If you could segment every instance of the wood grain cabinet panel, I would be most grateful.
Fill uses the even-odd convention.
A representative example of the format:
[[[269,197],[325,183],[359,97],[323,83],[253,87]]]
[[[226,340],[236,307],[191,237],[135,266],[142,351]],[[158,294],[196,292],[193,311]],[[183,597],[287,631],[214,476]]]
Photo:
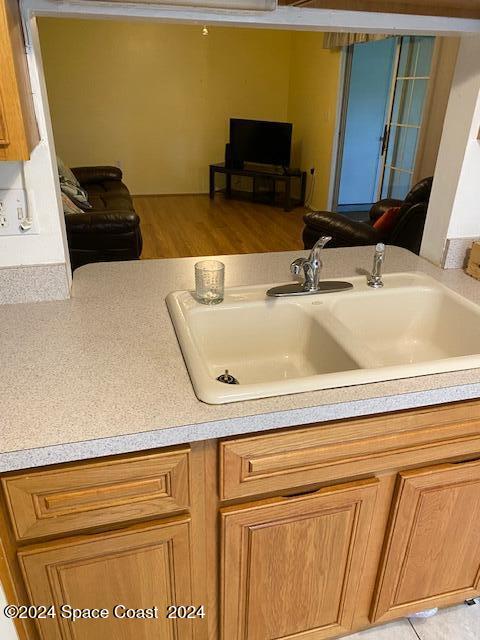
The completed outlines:
[[[480,0],[279,0],[279,5],[294,5],[299,7],[312,8],[382,12],[388,12],[406,14],[431,15],[452,17],[480,18]]]
[[[0,92],[1,96],[0,105],[0,160],[28,160],[31,152],[38,142],[39,138],[28,71],[18,0],[0,0]]]
[[[121,532],[100,534],[49,545],[30,551],[20,551],[18,555],[31,602],[35,605],[56,605],[56,618],[36,620],[41,640],[115,640],[193,640],[192,620],[167,620],[166,611],[169,604],[188,604],[192,601],[190,542],[190,520],[185,520],[133,527]],[[79,609],[106,608],[109,613],[108,618],[96,620],[80,619],[74,622],[60,615],[61,607],[66,604]],[[133,609],[158,608],[157,617],[145,619],[120,619],[112,614],[117,605]],[[124,608],[117,611],[117,615],[123,615]]]
[[[80,531],[110,524],[150,518],[185,510],[190,505],[189,471],[189,448],[97,462],[70,465],[65,467],[36,472],[9,475],[1,478],[14,531],[19,541]]]
[[[378,480],[372,479],[324,489],[305,496],[272,499],[239,507],[232,507],[222,510],[222,640],[280,640],[288,638],[318,640],[346,633],[350,630],[354,613],[355,599],[359,584],[377,491]]]
[[[380,570],[376,594],[371,618],[373,622],[395,618],[433,607],[450,605],[478,595],[480,591],[480,461],[459,464],[447,464],[400,474],[383,559]]]
[[[476,403],[466,403],[460,406],[455,405],[331,423],[225,440],[220,443],[220,494],[222,500],[251,496],[363,475],[367,475],[418,464],[433,463],[480,450],[480,422]]]
[[[5,110],[3,104],[3,98],[0,92],[0,146],[5,147],[9,143],[6,126],[5,117]]]

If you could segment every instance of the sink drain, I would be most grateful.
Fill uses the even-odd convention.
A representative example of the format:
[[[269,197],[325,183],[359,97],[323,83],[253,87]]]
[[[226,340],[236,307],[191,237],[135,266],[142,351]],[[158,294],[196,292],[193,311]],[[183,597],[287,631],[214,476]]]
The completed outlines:
[[[226,384],[239,384],[238,380],[228,372],[227,368],[224,374],[222,374],[215,379],[219,381]]]

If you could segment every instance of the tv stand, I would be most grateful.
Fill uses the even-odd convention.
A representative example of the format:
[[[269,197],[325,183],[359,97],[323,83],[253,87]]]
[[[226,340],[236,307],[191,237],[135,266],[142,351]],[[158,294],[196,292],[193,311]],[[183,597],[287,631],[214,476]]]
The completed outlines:
[[[225,194],[227,198],[233,198],[235,195],[232,190],[231,181],[232,176],[242,176],[252,178],[253,182],[252,196],[252,200],[256,202],[256,180],[261,179],[271,180],[273,188],[272,192],[273,196],[270,203],[275,204],[276,182],[283,182],[285,186],[283,205],[284,210],[288,212],[297,206],[302,206],[305,204],[306,182],[306,173],[299,170],[285,168],[282,173],[272,171],[255,169],[226,167],[224,162],[210,165],[209,195],[212,200],[215,195],[215,177],[218,172],[226,176],[226,185]],[[292,180],[300,180],[300,198],[292,198]]]

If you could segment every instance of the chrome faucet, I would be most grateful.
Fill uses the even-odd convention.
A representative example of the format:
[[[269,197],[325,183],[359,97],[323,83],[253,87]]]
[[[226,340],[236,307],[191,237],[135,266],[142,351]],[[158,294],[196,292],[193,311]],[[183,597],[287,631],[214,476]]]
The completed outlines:
[[[293,275],[298,276],[303,270],[304,278],[304,282],[299,282],[275,287],[267,291],[267,296],[274,297],[297,296],[342,291],[346,289],[352,288],[352,284],[347,282],[329,281],[324,281],[320,282],[320,277],[322,269],[321,252],[324,247],[332,238],[329,236],[321,236],[312,249],[308,258],[299,258],[293,261],[290,266],[290,270]]]
[[[321,251],[332,238],[329,236],[321,236],[312,249],[308,258],[298,258],[291,263],[290,270],[293,275],[298,276],[303,268],[305,280],[303,286],[305,291],[310,292],[318,291],[321,271],[323,266],[320,256],[321,256]]]
[[[369,287],[376,288],[380,288],[384,286],[382,279],[382,267],[385,257],[385,244],[379,242],[376,246],[375,250],[372,273],[368,276],[367,283]]]

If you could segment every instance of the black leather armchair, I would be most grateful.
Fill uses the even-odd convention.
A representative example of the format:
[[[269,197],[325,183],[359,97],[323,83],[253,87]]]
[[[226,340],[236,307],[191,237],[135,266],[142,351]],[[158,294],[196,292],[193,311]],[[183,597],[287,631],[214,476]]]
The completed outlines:
[[[433,179],[430,177],[423,180],[414,186],[403,201],[391,199],[381,200],[372,207],[369,213],[369,223],[355,221],[342,214],[323,211],[309,213],[304,216],[305,227],[303,233],[303,240],[305,249],[311,249],[320,236],[324,235],[333,236],[328,247],[343,247],[367,245],[373,245],[382,242],[405,248],[419,255]],[[391,207],[401,207],[398,218],[393,229],[386,235],[372,226],[377,219]]]
[[[122,181],[122,171],[116,167],[100,166],[96,167],[83,167],[71,168],[82,187],[87,191],[92,208],[83,213],[65,214],[66,227],[72,270],[89,263],[108,261],[139,260],[142,249],[142,238],[139,218],[134,209],[132,199],[127,187]]]

